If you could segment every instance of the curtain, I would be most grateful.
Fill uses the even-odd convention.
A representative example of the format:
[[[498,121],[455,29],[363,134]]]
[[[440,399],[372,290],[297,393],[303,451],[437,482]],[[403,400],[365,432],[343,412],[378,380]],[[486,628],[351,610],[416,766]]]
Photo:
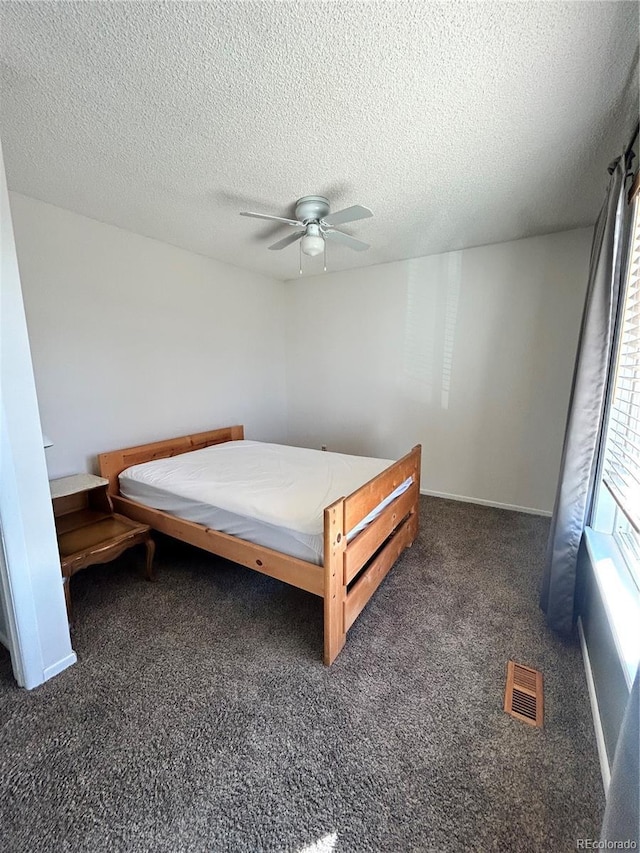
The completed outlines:
[[[635,842],[636,848],[640,845],[640,669],[639,667],[631,692],[616,747],[601,836],[601,842],[617,842],[623,850],[624,843]]]
[[[629,155],[624,155],[609,166],[610,179],[604,203],[595,227],[591,253],[588,284],[570,400],[559,479],[547,551],[540,601],[550,627],[563,634],[571,634],[575,621],[576,577],[577,558],[584,527],[588,523],[599,464],[599,454],[603,436],[606,401],[619,306],[620,280],[626,211],[625,182]]]

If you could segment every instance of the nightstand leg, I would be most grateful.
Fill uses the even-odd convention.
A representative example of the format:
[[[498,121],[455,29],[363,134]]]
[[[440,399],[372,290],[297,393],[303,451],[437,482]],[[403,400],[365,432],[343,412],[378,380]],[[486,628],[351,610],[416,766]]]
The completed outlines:
[[[67,614],[68,622],[71,623],[72,616],[72,612],[70,590],[70,576],[63,576],[63,587],[64,591]]]
[[[153,561],[155,550],[155,543],[151,537],[150,537],[145,540],[146,554],[146,580],[153,581],[157,580],[153,567]]]

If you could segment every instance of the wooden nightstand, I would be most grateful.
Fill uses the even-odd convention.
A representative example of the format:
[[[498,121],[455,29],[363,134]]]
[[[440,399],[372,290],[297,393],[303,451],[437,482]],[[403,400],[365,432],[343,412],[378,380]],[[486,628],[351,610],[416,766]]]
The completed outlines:
[[[108,480],[90,474],[79,474],[50,481],[50,485],[68,616],[71,620],[70,578],[78,571],[93,564],[109,562],[134,545],[144,544],[146,548],[146,576],[148,580],[155,580],[152,565],[155,546],[150,534],[150,527],[114,513],[110,497],[107,492]]]

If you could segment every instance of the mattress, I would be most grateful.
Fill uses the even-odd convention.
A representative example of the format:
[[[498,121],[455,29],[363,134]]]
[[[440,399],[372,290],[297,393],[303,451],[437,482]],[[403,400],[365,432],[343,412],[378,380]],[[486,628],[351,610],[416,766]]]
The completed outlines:
[[[316,564],[323,563],[323,509],[339,498],[348,495],[393,464],[393,460],[377,459],[245,440],[229,442],[168,458],[155,460],[130,467],[119,475],[120,491],[124,497],[179,517]],[[375,519],[385,507],[412,484],[409,477],[347,535],[348,541]]]

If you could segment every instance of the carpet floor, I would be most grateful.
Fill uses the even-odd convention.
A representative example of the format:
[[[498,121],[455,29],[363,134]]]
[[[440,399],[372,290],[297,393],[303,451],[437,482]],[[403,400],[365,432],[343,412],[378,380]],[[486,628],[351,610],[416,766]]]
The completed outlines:
[[[330,670],[322,666],[322,600],[177,542],[158,537],[158,584],[142,579],[142,554],[133,550],[109,565],[90,568],[72,579],[76,665],[31,693],[15,686],[7,653],[0,656],[0,837],[5,851],[132,851],[361,853],[390,851],[571,851],[579,838],[598,838],[604,801],[584,671],[577,641],[562,641],[546,628],[537,601],[548,519],[427,497],[421,499],[421,534],[412,548],[405,552],[347,636],[347,645]],[[502,710],[507,659],[542,669],[545,679],[545,726],[539,730],[510,718]]]

